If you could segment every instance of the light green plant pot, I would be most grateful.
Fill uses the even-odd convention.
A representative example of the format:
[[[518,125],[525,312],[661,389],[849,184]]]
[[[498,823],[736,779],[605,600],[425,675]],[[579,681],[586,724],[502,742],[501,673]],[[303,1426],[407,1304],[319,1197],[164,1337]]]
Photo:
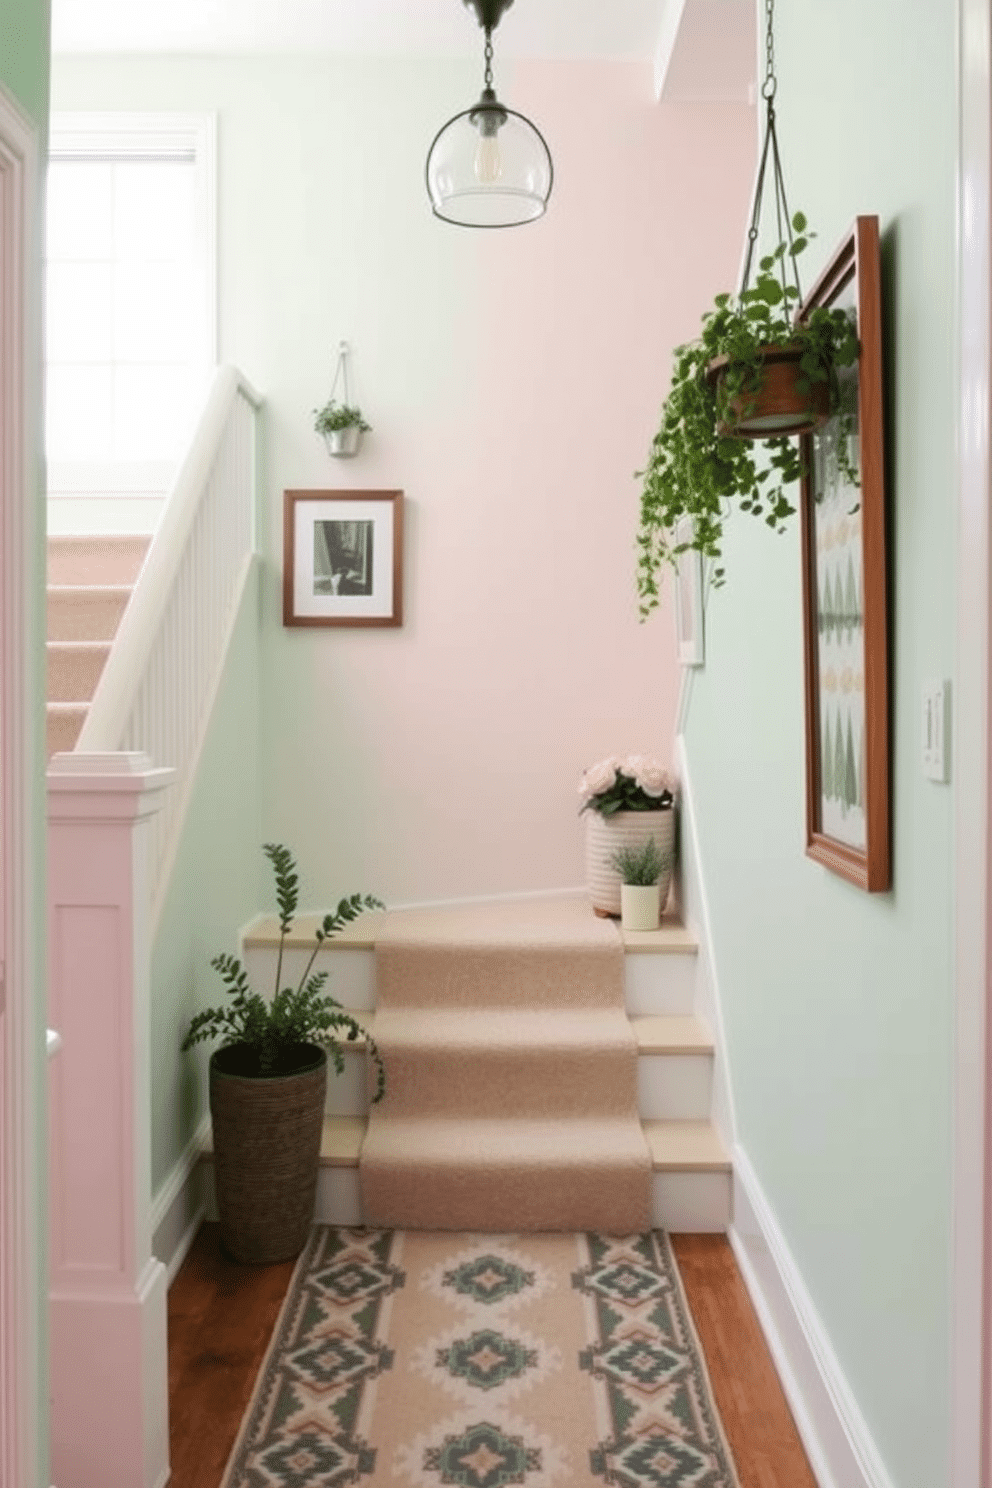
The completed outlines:
[[[621,884],[621,925],[624,930],[649,931],[658,930],[660,921],[660,884],[646,886]]]

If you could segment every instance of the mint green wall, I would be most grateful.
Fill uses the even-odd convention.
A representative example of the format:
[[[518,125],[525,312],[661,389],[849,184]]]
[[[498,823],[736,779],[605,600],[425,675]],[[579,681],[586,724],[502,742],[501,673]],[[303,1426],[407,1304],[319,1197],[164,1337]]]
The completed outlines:
[[[44,129],[48,115],[50,9],[49,0],[4,0],[0,10],[0,80],[16,97],[33,119]]]
[[[155,1194],[185,1150],[207,1108],[204,1069],[209,1047],[181,1056],[179,1048],[193,1013],[224,998],[223,986],[209,964],[214,953],[237,950],[237,932],[264,904],[260,872],[266,867],[261,851],[259,724],[260,566],[257,562],[249,578],[203,752],[166,901],[154,939],[152,959],[152,1189]]]
[[[882,233],[891,489],[894,889],[869,897],[804,857],[804,739],[800,556],[797,526],[780,538],[741,515],[731,521],[725,549],[728,584],[707,603],[707,666],[697,677],[685,734],[727,1036],[739,1138],[792,1252],[896,1488],[935,1488],[947,1482],[952,1002],[952,788],[924,780],[920,760],[921,682],[954,672],[956,8],[912,0],[837,0],[827,9],[813,0],[794,0],[776,11],[779,129],[791,203],[805,210],[819,234],[804,276],[808,285],[857,213],[878,213]]]

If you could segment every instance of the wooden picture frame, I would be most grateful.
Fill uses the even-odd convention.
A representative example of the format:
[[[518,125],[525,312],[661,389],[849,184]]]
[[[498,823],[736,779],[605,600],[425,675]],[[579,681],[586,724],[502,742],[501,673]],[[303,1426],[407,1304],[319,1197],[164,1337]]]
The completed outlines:
[[[859,216],[804,302],[799,318],[817,306],[846,309],[855,317],[861,352],[855,367],[841,370],[841,395],[855,416],[855,433],[848,439],[849,462],[859,474],[859,486],[847,480],[837,463],[838,418],[804,438],[801,504],[805,667],[807,855],[866,891],[879,892],[891,887],[889,710],[884,446],[879,234],[877,216]]]
[[[353,627],[400,626],[402,621],[403,492],[399,491],[286,490],[284,494],[283,624],[288,627],[341,626]]]

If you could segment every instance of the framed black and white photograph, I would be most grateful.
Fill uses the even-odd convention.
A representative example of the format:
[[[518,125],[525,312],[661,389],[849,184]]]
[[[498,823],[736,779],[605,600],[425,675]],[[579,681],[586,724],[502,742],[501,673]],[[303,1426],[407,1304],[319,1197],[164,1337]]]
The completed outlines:
[[[678,658],[682,666],[702,666],[704,662],[703,601],[703,580],[702,557],[698,550],[687,547],[676,555],[674,597]],[[675,547],[691,542],[694,534],[694,518],[682,517],[675,528]]]
[[[402,491],[285,491],[284,496],[284,542],[283,617],[285,626],[398,626],[402,624]]]

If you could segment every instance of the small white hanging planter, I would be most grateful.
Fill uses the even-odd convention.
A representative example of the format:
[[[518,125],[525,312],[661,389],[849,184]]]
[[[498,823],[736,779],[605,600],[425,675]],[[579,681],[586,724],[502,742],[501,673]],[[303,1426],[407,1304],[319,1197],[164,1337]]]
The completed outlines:
[[[370,432],[370,426],[365,420],[359,407],[350,403],[349,394],[348,361],[351,349],[346,341],[339,342],[337,365],[330,396],[323,408],[314,410],[315,419],[314,428],[322,437],[329,454],[336,458],[351,458],[358,454],[361,448],[364,433]],[[343,382],[343,401],[339,403],[335,396],[339,381]]]

